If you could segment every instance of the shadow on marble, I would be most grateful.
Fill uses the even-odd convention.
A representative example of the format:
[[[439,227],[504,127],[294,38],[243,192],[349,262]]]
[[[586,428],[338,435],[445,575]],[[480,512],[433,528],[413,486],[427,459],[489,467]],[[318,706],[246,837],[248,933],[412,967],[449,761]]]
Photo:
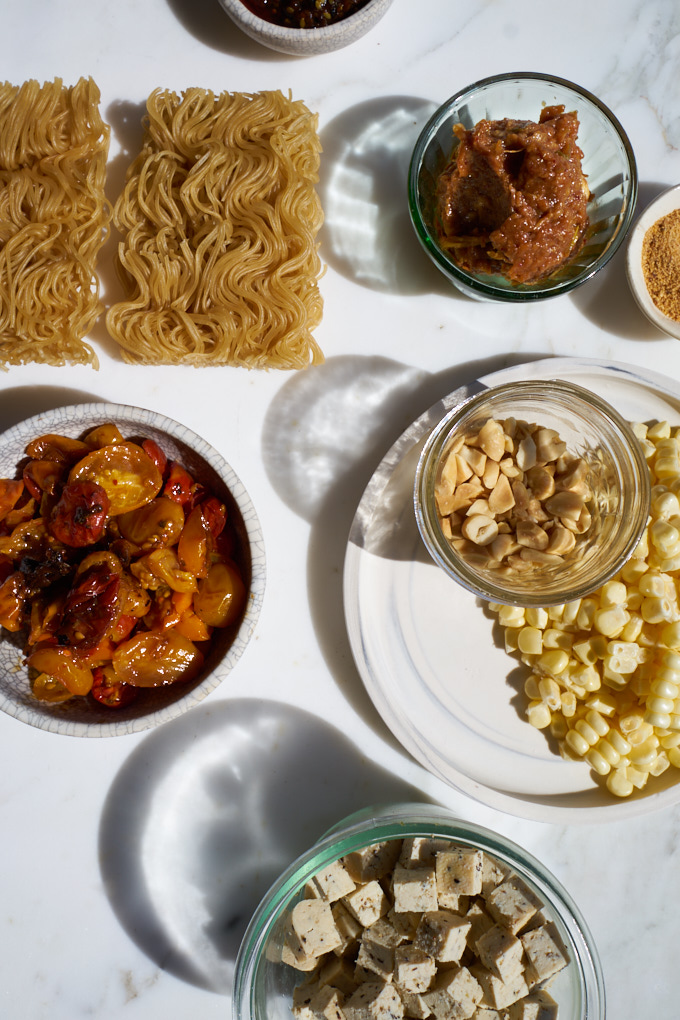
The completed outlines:
[[[437,374],[428,374],[415,367],[380,357],[347,356],[330,359],[323,365],[297,374],[283,385],[268,409],[263,428],[263,463],[270,481],[280,498],[296,513],[312,525],[307,554],[307,580],[311,619],[328,669],[354,709],[382,739],[398,747],[373,706],[354,663],[345,623],[343,592],[343,567],[350,528],[361,497],[381,459],[402,433],[421,413],[462,385],[510,365],[543,359],[544,353],[505,356],[456,366]],[[427,562],[427,553],[418,543],[419,554]]]
[[[422,793],[374,764],[340,731],[315,716],[285,704],[262,700],[239,699],[203,705],[151,733],[132,753],[115,778],[106,799],[99,832],[100,869],[108,898],[123,928],[147,956],[180,979],[223,995],[231,992],[236,955],[247,924],[264,893],[287,866],[344,816],[372,804],[425,800]]]
[[[581,313],[597,327],[622,339],[646,342],[666,339],[666,335],[652,324],[639,308],[630,290],[626,273],[627,242],[625,240],[609,263],[591,280],[572,293],[571,298]],[[652,182],[640,183],[635,215],[639,215],[658,194],[667,189],[668,185]]]
[[[273,62],[297,59],[268,49],[252,40],[232,22],[216,0],[167,0],[167,5],[182,26],[202,44],[222,53],[250,60]]]
[[[103,401],[104,397],[76,389],[48,386],[32,385],[12,388],[3,391],[0,406],[0,432],[32,416],[55,408],[78,404]]]
[[[410,220],[407,193],[408,169],[413,148],[420,132],[437,107],[432,101],[410,96],[387,96],[366,101],[347,109],[323,127],[320,133],[323,151],[318,189],[326,218],[320,234],[322,259],[342,275],[367,288],[382,292],[404,294],[437,293],[464,301],[469,300],[447,282],[421,248]]]

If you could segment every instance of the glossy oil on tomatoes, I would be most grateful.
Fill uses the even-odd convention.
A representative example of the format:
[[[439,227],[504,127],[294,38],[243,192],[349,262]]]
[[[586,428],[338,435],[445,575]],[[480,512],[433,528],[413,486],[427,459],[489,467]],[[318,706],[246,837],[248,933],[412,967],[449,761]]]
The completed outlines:
[[[237,563],[238,540],[224,503],[178,461],[170,459],[157,441],[127,439],[114,422],[104,422],[78,440],[54,434],[35,437],[26,448],[27,457],[16,479],[0,479],[0,628],[26,634],[25,653],[34,697],[55,704],[83,696],[114,710],[130,705],[142,690],[192,682],[200,676],[216,630],[237,626],[247,602],[247,586]]]

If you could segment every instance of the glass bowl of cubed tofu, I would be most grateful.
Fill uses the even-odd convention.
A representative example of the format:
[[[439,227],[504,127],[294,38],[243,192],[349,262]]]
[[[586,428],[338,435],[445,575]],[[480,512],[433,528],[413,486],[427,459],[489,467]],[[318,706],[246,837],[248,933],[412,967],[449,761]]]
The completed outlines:
[[[650,479],[643,449],[631,426],[598,394],[568,381],[550,380],[520,380],[484,390],[451,409],[432,430],[422,449],[415,475],[414,501],[417,524],[424,543],[434,562],[459,584],[487,602],[528,607],[548,607],[580,599],[598,589],[621,569],[638,547],[647,523],[650,505]]]
[[[598,1020],[605,1016],[604,984],[596,947],[580,911],[556,878],[537,860],[512,841],[478,825],[462,821],[435,805],[409,804],[367,809],[343,821],[289,867],[265,896],[246,931],[236,963],[233,999],[233,1020],[461,1020]]]

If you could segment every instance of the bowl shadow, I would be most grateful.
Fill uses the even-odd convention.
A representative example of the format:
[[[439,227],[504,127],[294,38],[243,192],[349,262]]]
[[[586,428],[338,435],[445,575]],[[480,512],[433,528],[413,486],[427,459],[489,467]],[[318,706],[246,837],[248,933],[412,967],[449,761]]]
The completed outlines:
[[[3,391],[0,407],[0,433],[26,419],[43,412],[59,407],[64,407],[76,404],[104,401],[103,397],[81,390],[59,387],[31,385],[11,388]]]
[[[273,701],[241,699],[201,706],[148,735],[119,770],[106,798],[99,829],[99,862],[106,893],[118,920],[139,948],[160,966],[182,980],[222,995],[231,993],[235,961],[245,929],[262,896],[284,869],[342,818],[368,805],[426,799],[419,791],[371,762],[343,733],[317,717],[293,707]]]
[[[389,96],[362,102],[344,111],[326,125],[320,133],[323,151],[318,189],[325,215],[325,221],[320,233],[322,258],[340,274],[363,286],[380,292],[404,294],[436,293],[464,300],[463,295],[447,282],[420,247],[409,217],[407,190],[408,170],[412,151],[420,131],[436,108],[436,104],[422,98],[407,96]]]

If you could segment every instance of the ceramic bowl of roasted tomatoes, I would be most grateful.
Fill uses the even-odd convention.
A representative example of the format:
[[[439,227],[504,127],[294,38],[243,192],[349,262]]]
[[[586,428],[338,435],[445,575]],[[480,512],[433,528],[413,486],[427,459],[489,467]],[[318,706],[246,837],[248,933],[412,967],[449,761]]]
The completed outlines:
[[[214,690],[239,661],[257,622],[265,585],[265,550],[256,511],[240,480],[221,454],[188,428],[157,413],[125,405],[94,403],[56,408],[23,421],[0,435],[0,708],[21,721],[49,731],[76,736],[109,736],[147,729],[180,715]]]

